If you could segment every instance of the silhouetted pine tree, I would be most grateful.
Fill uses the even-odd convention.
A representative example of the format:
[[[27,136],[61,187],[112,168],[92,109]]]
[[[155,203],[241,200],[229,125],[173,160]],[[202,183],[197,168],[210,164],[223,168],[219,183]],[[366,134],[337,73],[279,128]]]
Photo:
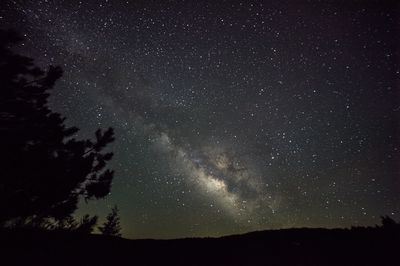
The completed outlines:
[[[107,215],[106,220],[103,225],[104,226],[99,227],[99,231],[104,235],[117,236],[121,236],[120,231],[121,230],[120,225],[120,219],[118,214],[119,210],[118,210],[117,206],[114,206],[109,214]]]
[[[48,219],[56,221],[67,219],[76,209],[80,197],[86,200],[102,198],[109,194],[111,184],[114,172],[106,168],[106,164],[112,157],[113,153],[102,153],[103,149],[114,140],[112,127],[105,131],[97,130],[95,134],[96,140],[76,140],[73,136],[79,130],[75,127],[66,127],[64,123],[65,119],[58,113],[51,111],[47,105],[49,94],[55,83],[62,76],[62,69],[50,66],[46,73],[33,63],[33,59],[14,53],[10,48],[21,39],[15,32],[0,30],[0,206],[0,224],[5,225],[16,222],[25,223],[29,221],[42,221]]]

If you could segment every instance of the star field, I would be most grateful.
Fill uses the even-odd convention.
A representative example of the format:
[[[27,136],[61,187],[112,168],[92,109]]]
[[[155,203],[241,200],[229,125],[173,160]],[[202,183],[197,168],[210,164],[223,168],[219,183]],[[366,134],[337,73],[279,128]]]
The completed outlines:
[[[198,236],[216,236],[256,230],[292,227],[344,227],[379,223],[379,215],[388,215],[400,221],[400,127],[399,4],[393,2],[364,1],[218,1],[7,1],[0,3],[0,27],[17,29],[26,39],[16,49],[34,58],[41,66],[60,65],[65,71],[51,98],[51,107],[67,117],[67,124],[80,127],[79,137],[90,137],[98,127],[115,127],[116,139],[111,148],[115,154],[111,165],[116,171],[111,195],[105,200],[82,204],[78,213],[94,213],[104,217],[115,203],[121,210],[122,234],[129,238],[168,238]]]

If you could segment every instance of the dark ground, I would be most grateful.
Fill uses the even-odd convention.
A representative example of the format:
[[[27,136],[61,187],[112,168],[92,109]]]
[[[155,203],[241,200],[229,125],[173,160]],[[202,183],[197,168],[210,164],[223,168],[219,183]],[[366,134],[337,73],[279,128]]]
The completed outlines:
[[[308,265],[400,265],[400,229],[386,229],[380,228],[326,229],[293,229],[255,232],[246,234],[217,238],[213,238],[169,240],[130,240],[121,238],[96,235],[85,235],[68,232],[43,231],[23,229],[15,230],[4,230],[0,231],[1,257],[0,265]]]

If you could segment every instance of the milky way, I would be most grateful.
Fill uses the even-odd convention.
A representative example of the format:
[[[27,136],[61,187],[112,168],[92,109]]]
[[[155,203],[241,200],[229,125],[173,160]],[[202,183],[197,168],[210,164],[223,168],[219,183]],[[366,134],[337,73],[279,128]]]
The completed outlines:
[[[399,4],[388,1],[341,1],[321,3],[314,1],[208,1],[61,1],[4,1],[0,3],[0,24],[2,28],[15,28],[25,37],[25,41],[17,46],[17,50],[36,59],[41,66],[60,65],[65,71],[51,97],[51,108],[67,116],[67,125],[75,125],[81,129],[77,137],[90,137],[98,127],[115,127],[116,140],[111,148],[115,154],[112,165],[116,172],[111,195],[105,200],[82,204],[77,214],[92,213],[104,218],[114,203],[120,207],[124,237],[133,238],[165,238],[199,236],[216,236],[256,230],[292,227],[347,227],[351,225],[373,225],[379,222],[379,215],[389,215],[400,221],[400,161],[399,30]]]

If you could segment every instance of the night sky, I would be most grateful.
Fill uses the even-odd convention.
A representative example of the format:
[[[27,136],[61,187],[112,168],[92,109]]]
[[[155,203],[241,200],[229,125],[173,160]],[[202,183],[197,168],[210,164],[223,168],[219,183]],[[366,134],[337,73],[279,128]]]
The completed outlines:
[[[105,0],[75,1],[71,0],[25,1],[0,0],[0,28],[15,28],[25,36],[25,41],[17,46],[16,50],[35,59],[40,66],[59,65],[65,70],[51,97],[51,108],[67,117],[66,124],[80,127],[79,138],[92,137],[97,128],[114,127],[117,140],[109,147],[115,155],[110,165],[116,172],[111,193],[106,199],[82,204],[76,215],[97,214],[103,219],[115,203],[119,206],[123,236],[130,238],[169,238],[199,236],[217,236],[257,230],[297,227],[348,227],[352,225],[374,225],[380,223],[380,215],[388,215],[400,221],[400,5],[393,1],[261,1],[129,1]]]

